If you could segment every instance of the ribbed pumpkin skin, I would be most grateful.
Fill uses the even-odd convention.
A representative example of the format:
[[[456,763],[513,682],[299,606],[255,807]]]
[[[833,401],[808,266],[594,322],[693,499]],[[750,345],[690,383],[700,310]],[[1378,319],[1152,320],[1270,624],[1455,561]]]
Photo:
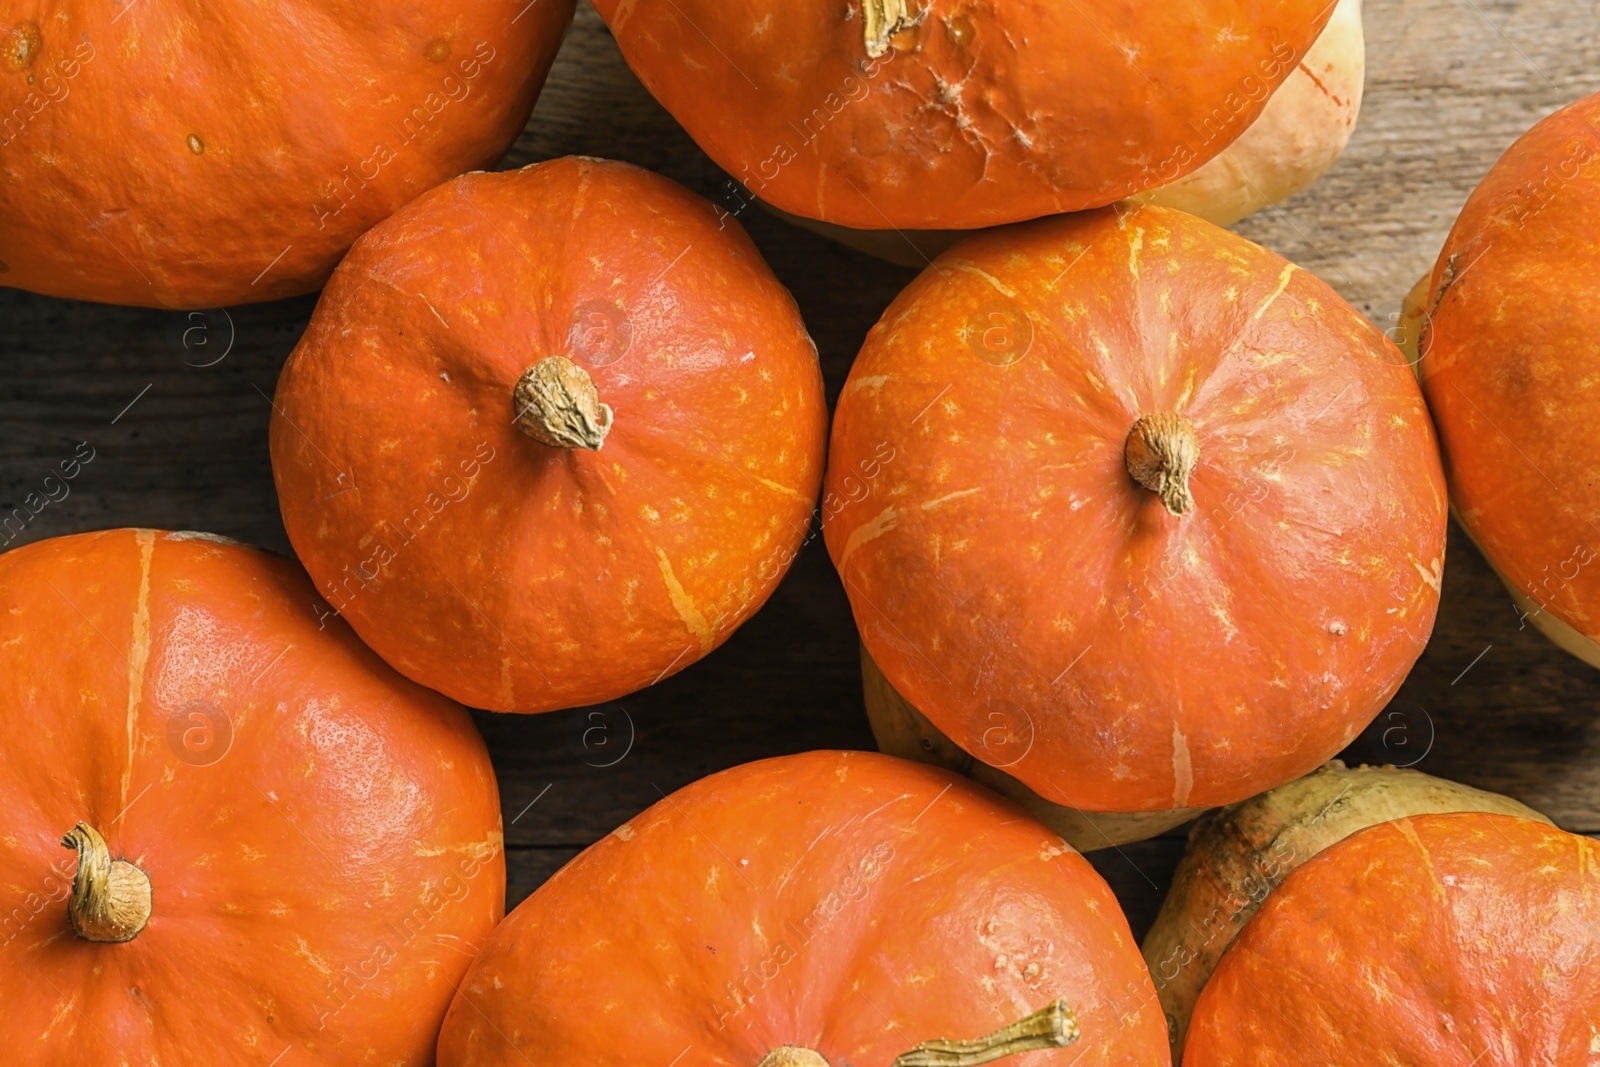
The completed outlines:
[[[1432,311],[1422,338],[1421,379],[1441,437],[1456,513],[1477,544],[1513,588],[1591,640],[1600,634],[1600,488],[1593,476],[1596,451],[1600,446],[1600,379],[1595,376],[1595,345],[1600,326],[1600,209],[1600,96],[1595,94],[1545,119],[1514,144],[1470,197],[1445,244],[1428,286]]]
[[[1272,93],[1305,57],[1335,6],[1327,0],[1197,0],[1161,4],[1103,0],[1022,3],[987,0],[910,0],[911,27],[894,36],[885,55],[868,55],[862,8],[883,0],[595,0],[634,72],[715,161],[759,197],[797,215],[858,228],[970,229],[1102,205],[1178,179],[1224,149],[1256,119]]]
[[[1382,708],[1422,650],[1436,614],[1446,524],[1445,489],[1424,402],[1397,349],[1324,283],[1270,252],[1189,215],[1148,206],[1121,216],[1114,209],[1009,228],[959,244],[907,288],[870,333],[838,402],[824,502],[826,543],[848,591],[865,646],[892,685],[951,739],[1054,802],[1089,811],[1140,811],[1227,804],[1303,774],[1338,752]],[[1187,415],[1199,437],[1192,510],[1179,518],[1129,476],[1123,448],[1136,419],[1161,412]]]
[[[499,0],[462,4],[439,0],[398,0],[374,20],[371,5],[347,0],[297,0],[251,9],[158,0],[103,4],[88,0],[11,0],[0,24],[0,283],[54,296],[154,307],[199,308],[276,299],[318,289],[355,238],[404,203],[452,175],[495,163],[524,126],[573,12],[574,0]]]
[[[752,763],[713,775],[668,797],[584,852],[513,911],[475,963],[447,1017],[439,1045],[440,1067],[507,1067],[527,1063],[754,1067],[774,1047],[810,1047],[835,1067],[884,1067],[916,1043],[939,1037],[976,1038],[1064,996],[1078,1016],[1083,1038],[1065,1049],[1029,1053],[1003,1063],[1160,1066],[1169,1063],[1162,1013],[1117,902],[1093,868],[1052,833],[992,795],[947,772],[868,753],[818,752]]]
[[[827,415],[816,354],[792,301],[739,227],[678,185],[625,164],[567,158],[504,174],[464,176],[426,195],[362,238],[337,272],[280,379],[271,431],[274,472],[287,533],[319,588],[369,645],[402,673],[474,707],[530,712],[602,702],[649,685],[711,651],[766,600],[805,536],[822,474]],[[513,388],[527,367],[555,354],[572,356],[615,412],[613,428],[598,451],[568,450],[536,442],[514,425]],[[583,342],[595,320],[604,343]]]
[[[1226,953],[1199,997],[1183,1056],[1184,1067],[1274,1067],[1281,1065],[1405,1064],[1410,1067],[1570,1067],[1593,1062],[1600,1043],[1600,847],[1593,841],[1529,820],[1475,813],[1431,815],[1385,823],[1352,836],[1296,870],[1269,897]]]
[[[319,626],[314,592],[293,561],[202,535],[117,530],[48,540],[0,555],[0,897],[0,1045],[8,1062],[48,1067],[84,1064],[239,1064],[426,1065],[454,986],[503,913],[504,867],[496,782],[482,741],[464,710],[394,675],[336,619]],[[149,925],[127,944],[93,944],[72,934],[65,902],[76,860],[59,842],[79,819],[103,832],[112,852],[144,869],[153,887]],[[232,743],[220,757],[169,740],[169,721],[203,730],[186,712],[195,702],[232,721]]]

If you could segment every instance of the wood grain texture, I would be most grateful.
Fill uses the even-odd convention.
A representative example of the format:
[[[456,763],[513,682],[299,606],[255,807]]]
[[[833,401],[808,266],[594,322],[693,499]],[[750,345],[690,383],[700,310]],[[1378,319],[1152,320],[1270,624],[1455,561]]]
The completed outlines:
[[[266,427],[276,375],[310,316],[312,297],[192,315],[90,305],[0,290],[0,512],[8,516],[82,440],[97,450],[64,499],[49,504],[3,547],[80,530],[127,525],[206,529],[287,551],[268,466]],[[1600,0],[1368,0],[1369,76],[1362,120],[1342,161],[1311,190],[1240,224],[1237,230],[1314,270],[1381,325],[1390,325],[1405,292],[1429,265],[1467,194],[1512,140],[1546,113],[1600,88]],[[717,769],[757,758],[821,747],[869,747],[849,606],[818,538],[812,539],[767,607],[708,660],[618,704],[527,718],[478,714],[501,777],[514,905],[577,851],[668,792]],[[1394,702],[1347,754],[1351,759],[1404,764],[1518,797],[1572,829],[1600,833],[1600,674],[1560,652],[1519,621],[1508,595],[1465,539],[1452,529],[1438,629],[1431,645]],[[749,205],[633,78],[594,11],[583,5],[529,126],[503,167],[575,152],[625,159],[669,175],[736,213],[797,299],[820,350],[831,403],[866,332],[913,272],[889,267],[782,223]],[[1182,848],[1181,830],[1170,836],[1092,857],[1122,898],[1138,934],[1150,923]]]

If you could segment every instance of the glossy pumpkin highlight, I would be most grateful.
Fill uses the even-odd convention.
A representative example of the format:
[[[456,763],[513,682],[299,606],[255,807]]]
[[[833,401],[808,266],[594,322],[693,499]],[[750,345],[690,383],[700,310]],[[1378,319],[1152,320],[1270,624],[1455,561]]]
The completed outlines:
[[[0,1039],[8,1061],[46,1067],[88,1063],[213,1064],[429,1065],[443,1012],[469,961],[503,913],[505,880],[497,788],[484,745],[463,709],[391,672],[336,619],[318,619],[316,595],[294,562],[208,535],[119,530],[42,541],[0,555],[0,886],[7,910],[0,918]]]

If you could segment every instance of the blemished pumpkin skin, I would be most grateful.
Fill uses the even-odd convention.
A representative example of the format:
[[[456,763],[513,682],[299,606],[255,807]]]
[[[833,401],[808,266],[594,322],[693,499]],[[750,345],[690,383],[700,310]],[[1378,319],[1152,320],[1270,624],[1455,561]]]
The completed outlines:
[[[1596,337],[1600,328],[1600,248],[1592,237],[1600,228],[1600,98],[1598,93],[1545,118],[1511,147],[1467,200],[1429,277],[1414,292],[1405,321],[1419,345],[1421,382],[1440,435],[1453,504],[1459,521],[1511,589],[1528,619],[1560,645],[1594,665],[1600,661],[1600,488],[1592,477],[1599,440],[1600,381],[1594,374]]]
[[[1332,14],[1330,0],[1195,0],[1180,4],[1134,4],[1092,0],[1075,3],[999,3],[988,0],[678,0],[674,3],[596,0],[630,67],[714,161],[757,196],[789,213],[855,228],[970,229],[1103,205],[1173,181],[1205,163],[1242,134],[1306,53]]]
[[[1269,205],[1279,203],[1311,186],[1340,156],[1352,133],[1360,110],[1366,61],[1361,0],[1339,0],[1325,29],[1247,130],[1220,153],[1173,183],[1134,194],[1135,199],[1195,214],[1226,227]],[[959,230],[859,230],[798,216],[764,205],[785,220],[888,262],[920,269],[971,232]]]
[[[1452,813],[1390,821],[1353,835],[1294,871],[1268,898],[1219,962],[1196,1005],[1183,1055],[1184,1067],[1264,1067],[1394,1063],[1417,1067],[1563,1067],[1592,1063],[1600,1048],[1600,844],[1541,823],[1499,814]]]
[[[450,176],[495,163],[524,127],[574,9],[574,0],[492,0],[473,4],[403,0],[374,20],[371,5],[330,0],[275,5],[247,18],[241,10],[163,0],[103,4],[79,0],[16,0],[0,18],[0,279],[1,284],[54,296],[151,307],[200,308],[276,299],[317,290],[356,237],[392,211]]]
[[[609,1065],[880,1067],[927,1039],[975,1039],[1060,997],[1075,1016],[1082,1037],[1069,1047],[1026,1055],[1016,1063],[1167,1065],[1165,1024],[1117,901],[1092,867],[1050,831],[985,791],[948,772],[871,753],[816,752],[756,762],[718,773],[664,799],[581,854],[514,910],[475,962],[446,1018],[439,1042],[439,1067],[507,1067],[528,1062]]]
[[[1386,703],[1423,649],[1437,609],[1447,516],[1436,442],[1416,383],[1394,345],[1319,279],[1250,242],[1179,211],[1117,208],[1009,227],[959,244],[909,285],[869,334],[838,402],[824,503],[826,545],[843,579],[866,650],[893,688],[954,743],[1055,803],[1090,812],[1141,812],[1228,804],[1312,770],[1345,746]]]
[[[502,174],[466,175],[422,197],[361,239],[336,273],[279,381],[271,433],[273,465],[286,531],[319,589],[364,640],[400,672],[469,705],[500,711],[536,712],[603,702],[652,684],[708,654],[765,601],[805,538],[823,467],[827,414],[817,356],[793,302],[739,226],[675,183],[626,164],[569,157]]]
[[[338,619],[320,619],[311,585],[293,561],[209,535],[124,529],[52,539],[0,554],[0,901],[0,1040],[6,1061],[41,1067],[98,1064],[430,1065],[441,1020],[456,985],[503,913],[505,877],[497,787],[483,742],[463,709],[389,671]],[[137,913],[146,920],[130,940],[91,940],[79,931],[75,884],[96,877],[62,841],[80,822],[105,836],[112,887],[146,884],[145,895],[114,896],[112,917]],[[124,937],[138,922],[110,923],[90,909],[81,929],[97,937]]]

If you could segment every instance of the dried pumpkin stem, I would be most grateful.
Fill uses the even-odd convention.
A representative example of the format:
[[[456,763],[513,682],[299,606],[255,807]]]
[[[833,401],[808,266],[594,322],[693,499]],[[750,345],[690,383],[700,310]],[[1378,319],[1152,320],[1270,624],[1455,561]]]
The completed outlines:
[[[781,1046],[769,1052],[756,1067],[830,1067],[826,1059],[811,1049],[799,1046]]]
[[[1063,998],[1028,1016],[978,1039],[969,1041],[935,1040],[924,1042],[896,1058],[891,1067],[976,1067],[1013,1054],[1034,1050],[1065,1047],[1076,1041],[1080,1033],[1075,1016]]]
[[[872,58],[880,58],[889,51],[891,37],[910,23],[906,0],[862,0],[865,45],[868,56]]]
[[[1078,1040],[1080,1033],[1074,1013],[1067,1007],[1065,999],[1059,999],[1043,1009],[978,1039],[966,1041],[939,1039],[924,1042],[893,1060],[892,1067],[976,1067],[1018,1053],[1040,1049],[1065,1047]],[[813,1050],[799,1046],[781,1046],[765,1055],[756,1067],[829,1067],[828,1061]]]
[[[612,426],[613,410],[601,402],[592,379],[585,370],[569,359],[559,355],[545,358],[525,371],[515,386],[513,396],[515,425],[526,435],[544,444],[559,448],[599,450]]]
[[[76,849],[78,856],[78,866],[68,904],[69,917],[73,930],[79,937],[92,942],[119,943],[131,941],[143,930],[151,915],[152,893],[149,877],[137,866],[124,860],[113,860],[103,837],[86,823],[80,822],[61,839],[63,847]]]
[[[1154,414],[1139,418],[1127,437],[1124,456],[1127,470],[1135,482],[1158,495],[1168,511],[1180,516],[1195,506],[1188,483],[1199,457],[1198,435],[1193,422],[1185,416],[1176,414]]]

